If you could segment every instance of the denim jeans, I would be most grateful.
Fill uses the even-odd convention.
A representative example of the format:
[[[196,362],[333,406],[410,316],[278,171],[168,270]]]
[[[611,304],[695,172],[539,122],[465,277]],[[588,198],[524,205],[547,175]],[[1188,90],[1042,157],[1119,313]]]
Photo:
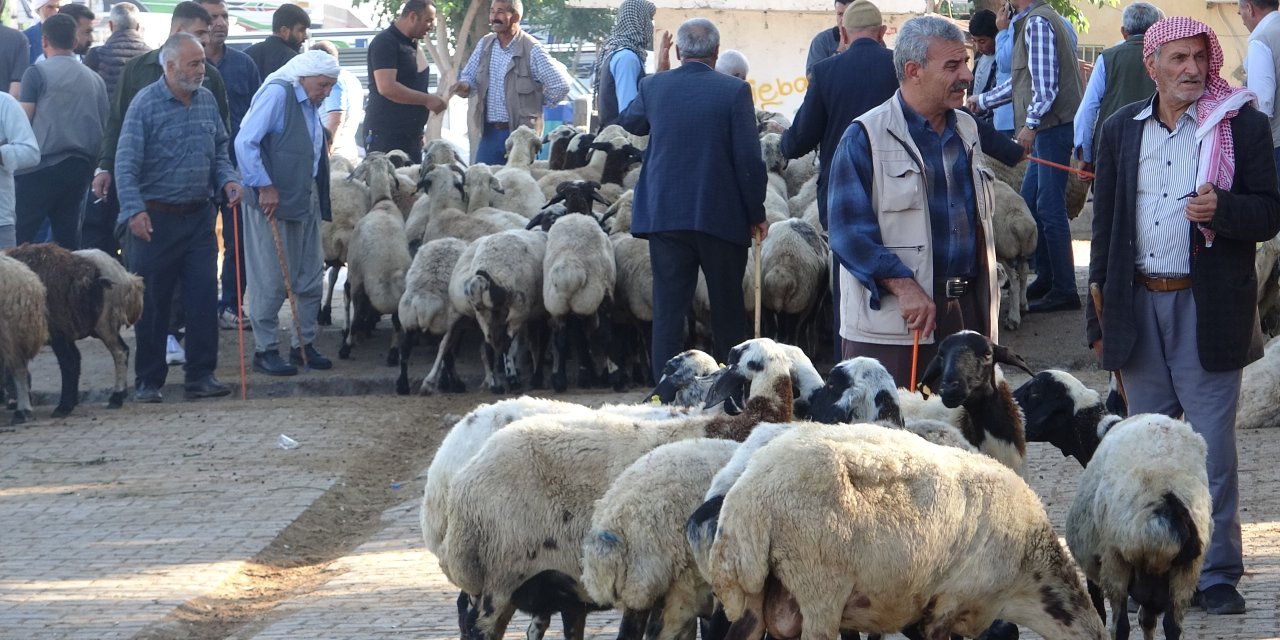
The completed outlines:
[[[1021,194],[1037,223],[1038,242],[1034,257],[1034,264],[1038,279],[1044,278],[1051,286],[1048,296],[1055,298],[1064,298],[1077,295],[1070,231],[1065,202],[1068,172],[1035,163],[1028,163],[1021,190]],[[1069,165],[1073,140],[1073,125],[1068,123],[1038,131],[1033,144],[1032,156],[1064,165]]]
[[[490,165],[505,165],[505,144],[510,133],[509,129],[500,129],[492,126],[492,124],[486,123],[483,133],[479,141],[476,152],[476,158],[472,158],[473,162],[484,163]]]

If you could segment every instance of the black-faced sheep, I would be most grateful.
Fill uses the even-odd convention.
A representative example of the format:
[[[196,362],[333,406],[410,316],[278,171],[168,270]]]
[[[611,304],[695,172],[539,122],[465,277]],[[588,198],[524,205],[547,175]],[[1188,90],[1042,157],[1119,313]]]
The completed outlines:
[[[115,368],[114,388],[108,402],[108,408],[122,408],[128,384],[128,364],[130,349],[119,333],[122,328],[134,325],[143,313],[144,283],[143,278],[129,272],[113,257],[98,249],[87,249],[74,252],[78,256],[88,259],[97,267],[102,277],[111,283],[105,294],[102,311],[91,335],[101,340],[111,354]]]
[[[774,638],[835,638],[842,629],[886,633],[915,625],[928,640],[946,640],[952,632],[975,637],[999,617],[1028,626],[1050,640],[1103,639],[1106,632],[1093,611],[1068,554],[1061,546],[1037,496],[1014,472],[984,456],[935,445],[900,430],[864,424],[792,429],[758,451],[725,498],[719,528],[708,565],[710,582],[733,624],[730,638],[760,638],[767,629]]]
[[[1113,422],[1122,419],[1108,411],[1098,393],[1085,385],[1069,373],[1057,370],[1047,370],[1039,373],[1015,390],[1014,398],[1023,409],[1026,419],[1025,430],[1026,440],[1030,442],[1048,442],[1060,450],[1064,456],[1074,456],[1082,466],[1087,466],[1101,440],[1101,435]]]
[[[711,375],[720,369],[713,357],[703,351],[692,349],[680,353],[668,360],[663,369],[661,377],[649,395],[650,399],[655,397],[663,404],[671,404],[679,406],[703,406],[714,379]]]
[[[1179,640],[1183,618],[1199,577],[1205,548],[1212,532],[1211,505],[1206,468],[1206,443],[1187,423],[1163,415],[1143,414],[1117,422],[1106,433],[1081,477],[1080,486],[1067,517],[1066,538],[1072,553],[1087,576],[1097,613],[1105,618],[1102,595],[1110,602],[1114,616],[1113,638],[1127,640],[1130,631],[1126,600],[1131,596],[1139,606],[1139,621],[1145,639],[1152,640],[1157,617],[1162,613],[1166,639]]]
[[[0,398],[11,381],[16,395],[8,401],[14,411],[11,419],[13,424],[23,424],[32,414],[28,376],[28,364],[39,352],[48,339],[48,321],[46,305],[46,290],[38,275],[20,261],[0,252],[0,297],[4,302],[0,306],[0,325],[6,328],[0,332]]]
[[[526,419],[497,432],[454,478],[448,500],[449,523],[439,557],[447,578],[472,597],[471,637],[477,640],[500,639],[515,609],[547,614],[556,610],[579,617],[592,603],[578,581],[581,574],[581,542],[588,530],[594,502],[602,496],[616,477],[641,455],[663,444],[702,436],[742,441],[760,421],[785,422],[791,419],[790,361],[772,342],[756,340],[735,347],[728,370],[708,401],[714,405],[743,385],[749,389],[744,412],[736,416],[696,415],[658,423],[600,414],[584,419],[570,417]]]
[[[49,341],[57,358],[62,380],[60,400],[52,415],[56,417],[66,417],[79,402],[79,381],[82,358],[75,342],[79,339],[92,335],[101,317],[107,290],[111,285],[92,261],[53,244],[25,244],[7,251],[9,256],[25,264],[39,277],[46,290],[46,310]]]

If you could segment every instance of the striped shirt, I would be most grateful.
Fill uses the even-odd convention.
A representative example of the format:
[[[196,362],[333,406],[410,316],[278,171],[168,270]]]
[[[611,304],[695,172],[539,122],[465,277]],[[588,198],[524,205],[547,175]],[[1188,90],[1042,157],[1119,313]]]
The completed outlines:
[[[1196,103],[1192,103],[1177,121],[1173,132],[1166,128],[1155,112],[1155,98],[1133,118],[1140,121],[1145,120],[1140,151],[1136,204],[1136,226],[1135,266],[1138,271],[1149,276],[1183,276],[1190,273],[1191,237],[1191,224],[1185,217],[1188,200],[1182,197],[1196,190],[1198,148],[1196,136]]]
[[[511,64],[516,40],[514,39],[504,48],[499,39],[495,39],[489,58],[489,85],[486,95],[486,122],[508,122],[510,118],[505,102],[505,85],[506,73]],[[551,59],[538,43],[532,47],[530,66],[533,78],[543,86],[545,106],[554,106],[567,96],[569,89],[568,75],[563,66]],[[476,47],[459,77],[474,89],[483,47]]]
[[[1026,126],[1037,126],[1044,114],[1048,112],[1059,92],[1059,70],[1053,29],[1048,19],[1041,16],[1030,16],[1025,31],[1025,42],[1029,55],[1028,64],[1032,85],[1032,98],[1027,107]],[[979,107],[990,109],[1012,101],[1013,89],[1012,80],[1007,80],[991,91],[978,97]],[[1021,20],[1032,7],[1030,6],[1014,18],[1013,23]]]
[[[190,106],[185,105],[175,97],[162,78],[140,90],[132,100],[123,121],[115,161],[117,189],[120,205],[118,223],[124,223],[133,216],[145,210],[145,201],[152,200],[172,204],[182,204],[212,199],[215,190],[239,178],[228,157],[229,135],[220,115],[218,103],[208,89],[201,87],[192,95]]]

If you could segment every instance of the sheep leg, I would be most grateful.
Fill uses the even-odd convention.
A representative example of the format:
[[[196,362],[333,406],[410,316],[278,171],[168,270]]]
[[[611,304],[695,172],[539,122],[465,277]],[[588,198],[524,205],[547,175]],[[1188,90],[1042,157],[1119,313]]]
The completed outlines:
[[[322,303],[317,315],[317,321],[319,325],[328,326],[332,324],[332,302],[341,266],[336,264],[328,264],[327,284],[322,293],[323,298]]]
[[[542,614],[533,614],[526,630],[526,640],[542,640],[550,626],[550,618]]]
[[[616,640],[640,640],[644,638],[646,622],[650,616],[648,610],[625,609],[624,607],[619,625],[619,630]]]
[[[1114,640],[1128,640],[1130,629],[1130,622],[1128,617],[1127,598],[1125,594],[1116,596],[1114,595],[1110,598],[1113,615],[1113,632],[1112,636]]]
[[[1144,605],[1139,608],[1138,616],[1139,624],[1142,630],[1144,640],[1154,640],[1158,613],[1153,606]]]
[[[343,333],[343,342],[338,354],[340,359],[350,359],[350,351],[354,343],[353,322],[353,306],[358,306],[358,303],[353,303],[351,296],[351,291],[350,280],[344,284],[344,309],[346,317],[346,329]]]
[[[393,312],[391,315],[393,330],[391,342],[386,358],[387,366],[393,367],[399,365],[400,355],[399,346],[403,332],[403,328],[398,317],[398,312]]]
[[[78,386],[81,369],[81,354],[75,345],[74,341],[64,336],[59,336],[51,339],[51,345],[56,356],[61,373],[62,385],[59,403],[53,412],[52,417],[58,418],[68,416],[78,404]]]
[[[664,599],[661,612],[655,612],[650,621],[650,629],[658,625],[652,636],[657,640],[691,640],[696,638],[697,624],[697,598],[696,587],[688,584],[689,580],[677,580],[673,588]]]
[[[1163,627],[1166,640],[1180,640],[1182,636],[1182,627],[1181,622],[1183,615],[1182,611],[1171,608],[1165,612],[1163,619]]]
[[[627,378],[625,368],[625,341],[616,335],[611,313],[613,301],[607,296],[597,311],[597,324],[600,336],[603,342],[605,351],[605,369],[603,373],[607,375],[608,382],[615,392],[623,392],[627,386]]]
[[[554,390],[559,393],[563,393],[567,388],[567,376],[565,372],[565,361],[568,355],[569,345],[569,337],[565,329],[565,318],[552,318],[551,323],[552,361],[552,370],[551,383]]]
[[[764,610],[763,594],[754,594],[746,599],[745,605],[741,614],[730,626],[725,636],[725,640],[759,640],[764,637],[766,631],[763,614]]]
[[[561,611],[561,617],[564,633],[565,640],[585,640],[585,625],[587,613],[585,607],[580,606],[568,607]]]
[[[469,636],[468,630],[471,624],[470,615],[473,610],[471,604],[469,595],[464,591],[460,591],[456,602],[456,606],[458,614],[458,622],[460,633],[460,639],[466,640]]]
[[[509,333],[510,340],[507,350],[503,355],[504,373],[508,391],[517,392],[520,387],[520,373],[519,366],[522,353],[525,349],[525,339],[524,332],[516,328],[513,333]]]
[[[1099,586],[1091,580],[1086,579],[1086,585],[1089,596],[1095,609],[1098,613],[1103,623],[1106,624],[1106,617],[1105,598]]]
[[[32,408],[30,400],[30,384],[27,367],[24,362],[6,374],[12,379],[14,391],[14,412],[11,419],[11,425],[24,424],[32,414]]]
[[[532,369],[530,384],[531,389],[544,389],[544,359],[547,342],[547,334],[545,324],[536,321],[526,328]]]
[[[456,390],[450,387],[451,383],[461,387],[461,383],[457,381],[456,375],[453,371],[453,350],[460,334],[459,322],[461,318],[457,318],[449,325],[437,348],[436,357],[430,370],[424,379],[419,391],[420,395],[429,395],[439,389],[449,392]],[[457,391],[465,390],[458,387]]]
[[[486,373],[484,384],[493,394],[501,394],[504,390],[500,378],[497,373],[497,362],[498,354],[489,342],[485,342],[481,347],[482,362]]]
[[[508,595],[497,595],[490,593],[476,599],[476,605],[474,609],[474,623],[471,627],[471,640],[501,640],[504,636],[507,627],[516,610]]]
[[[699,620],[699,632],[701,640],[724,640],[729,628],[730,624],[721,606],[717,602],[710,616]]]
[[[399,359],[400,373],[397,379],[396,386],[396,393],[399,395],[409,395],[408,365],[412,348],[417,332],[413,331],[405,331],[400,334],[400,342],[399,349],[400,355]]]
[[[111,338],[101,340],[110,352],[113,359],[115,370],[115,382],[112,393],[108,402],[108,409],[118,409],[122,407],[125,398],[127,385],[127,369],[130,350],[128,346],[117,331]]]
[[[575,330],[570,333],[578,359],[578,386],[583,389],[596,387],[598,378],[595,368],[590,342],[588,335],[587,319],[576,315],[569,318],[575,326]]]

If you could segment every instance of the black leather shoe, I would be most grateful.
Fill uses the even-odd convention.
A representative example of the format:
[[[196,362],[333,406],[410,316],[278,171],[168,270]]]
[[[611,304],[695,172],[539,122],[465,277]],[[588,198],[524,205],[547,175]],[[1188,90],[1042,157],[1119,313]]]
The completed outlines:
[[[135,401],[139,403],[161,403],[163,400],[160,390],[146,385],[138,385],[135,392]]]
[[[1045,278],[1037,277],[1027,288],[1026,292],[1028,301],[1033,300],[1046,296],[1052,290],[1052,284]]]
[[[1028,304],[1028,313],[1044,313],[1062,311],[1081,310],[1081,303],[1079,297],[1075,295],[1062,297],[1051,294],[1036,300],[1033,300]]]
[[[227,385],[220,383],[212,374],[203,379],[195,382],[187,382],[184,386],[184,396],[188,399],[195,399],[228,396],[231,392],[231,388]]]
[[[1228,584],[1217,584],[1202,591],[1197,589],[1194,595],[1194,602],[1211,615],[1233,615],[1246,613],[1246,603],[1235,587]]]
[[[253,359],[253,370],[273,376],[292,376],[298,373],[296,366],[286,363],[276,351],[256,352]]]
[[[305,346],[307,360],[306,363],[310,368],[318,370],[327,370],[332,368],[332,361],[318,352],[311,343]],[[293,365],[302,366],[303,362],[301,350],[297,348],[292,348],[290,354],[290,361]]]

